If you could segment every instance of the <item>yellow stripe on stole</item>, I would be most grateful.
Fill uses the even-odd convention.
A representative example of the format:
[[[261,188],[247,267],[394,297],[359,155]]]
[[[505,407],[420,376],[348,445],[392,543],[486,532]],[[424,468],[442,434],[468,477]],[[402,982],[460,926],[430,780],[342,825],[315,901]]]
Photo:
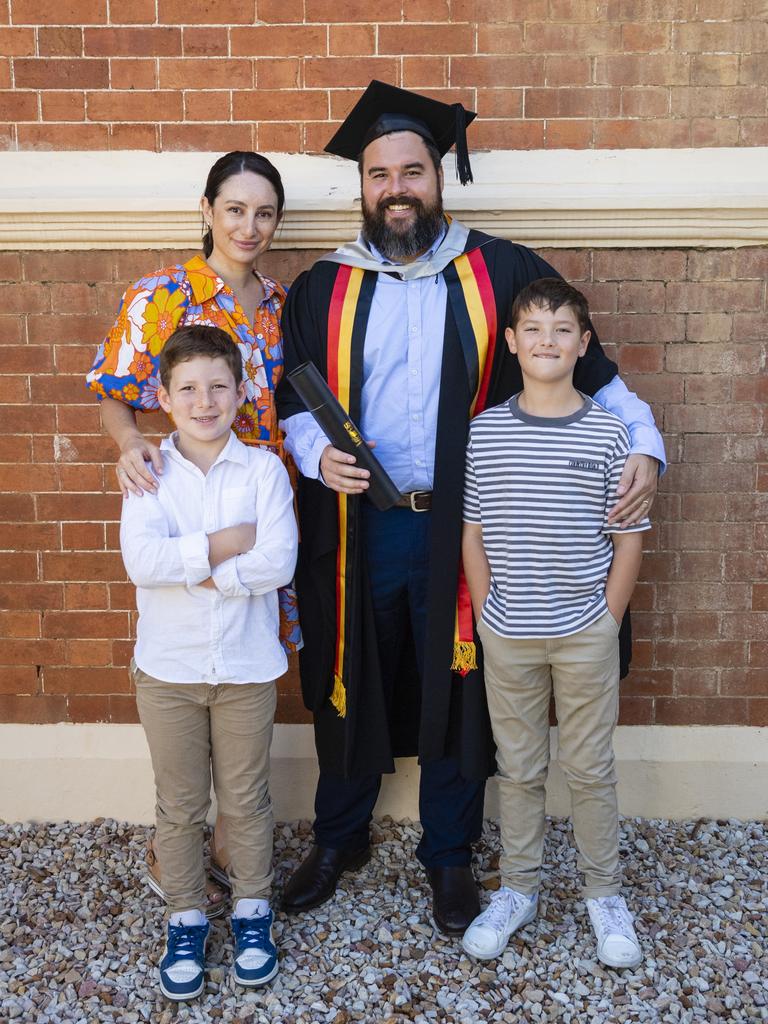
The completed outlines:
[[[331,702],[341,717],[346,717],[346,690],[343,679],[343,670],[346,641],[345,637],[347,598],[346,577],[348,560],[347,545],[348,495],[338,493],[339,550],[338,581],[338,606],[340,620],[337,624],[338,638],[336,667]],[[351,346],[355,315],[364,273],[360,268],[352,268],[343,304],[339,327],[337,369],[337,398],[345,410],[349,411],[351,386]]]
[[[478,378],[477,385],[470,410],[470,418],[473,417],[478,394],[482,382],[484,369],[488,351],[489,329],[485,311],[474,271],[467,255],[462,255],[456,259],[454,263],[463,292],[478,351]]]
[[[469,413],[470,420],[474,415],[476,406],[483,382],[486,360],[489,355],[489,324],[476,276],[469,257],[465,254],[457,258],[454,263],[462,289],[477,349],[478,359],[478,373],[477,382]],[[454,643],[451,670],[463,674],[477,668],[476,646],[471,635],[463,637],[460,619],[460,604],[463,597],[468,600],[468,593],[462,571],[460,575],[460,582],[454,626]],[[471,611],[467,613],[471,624]]]

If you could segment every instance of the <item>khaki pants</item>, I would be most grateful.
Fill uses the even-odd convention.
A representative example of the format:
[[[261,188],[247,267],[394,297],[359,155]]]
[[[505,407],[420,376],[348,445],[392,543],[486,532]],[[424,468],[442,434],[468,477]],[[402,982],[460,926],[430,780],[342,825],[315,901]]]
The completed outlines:
[[[225,821],[233,900],[244,898],[270,899],[272,878],[273,818],[268,786],[270,747],[276,701],[275,682],[238,684],[168,683],[150,677],[133,664],[132,669],[140,718],[148,740],[156,784],[156,837],[169,913],[205,907],[202,836],[210,801],[211,774],[220,815]]]
[[[620,887],[618,848],[618,814],[612,736],[618,716],[619,657],[617,623],[607,611],[598,621],[572,636],[546,639],[503,639],[480,623],[477,631],[483,643],[486,689],[497,753],[503,853],[500,861],[501,883],[527,895],[538,891],[543,853],[545,814],[545,785],[549,761],[549,704],[554,690],[558,721],[558,758],[570,790],[579,868],[585,875],[584,898],[616,895]]]

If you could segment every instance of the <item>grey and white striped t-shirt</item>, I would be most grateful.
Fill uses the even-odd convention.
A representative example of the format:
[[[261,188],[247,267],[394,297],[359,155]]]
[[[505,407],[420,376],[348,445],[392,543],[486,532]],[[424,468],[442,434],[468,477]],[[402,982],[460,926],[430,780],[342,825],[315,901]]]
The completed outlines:
[[[499,635],[512,638],[560,637],[575,633],[598,619],[606,610],[605,583],[612,559],[611,532],[638,532],[651,528],[648,518],[625,531],[607,524],[607,513],[618,499],[616,490],[630,446],[629,434],[622,421],[586,397],[582,408],[566,418],[544,418],[525,414],[515,397],[482,413],[472,421],[466,459],[464,521],[482,525],[483,542],[491,570],[491,588],[481,616],[485,624]]]

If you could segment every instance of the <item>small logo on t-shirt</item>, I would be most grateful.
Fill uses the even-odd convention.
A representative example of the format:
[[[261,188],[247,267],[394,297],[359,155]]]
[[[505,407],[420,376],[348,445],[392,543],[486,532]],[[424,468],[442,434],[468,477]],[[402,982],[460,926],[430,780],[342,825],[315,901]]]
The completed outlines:
[[[568,462],[569,467],[594,472],[599,472],[601,469],[601,465],[599,462],[592,460],[575,458],[571,458]]]

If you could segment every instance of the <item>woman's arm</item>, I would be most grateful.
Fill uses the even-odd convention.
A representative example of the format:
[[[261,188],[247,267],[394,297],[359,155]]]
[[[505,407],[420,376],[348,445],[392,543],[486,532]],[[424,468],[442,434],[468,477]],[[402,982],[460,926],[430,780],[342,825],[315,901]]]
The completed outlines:
[[[159,354],[170,331],[183,324],[191,293],[184,267],[171,266],[140,279],[126,289],[121,301],[118,316],[99,349],[86,379],[88,387],[98,395],[103,404],[102,423],[120,450],[117,471],[118,484],[124,497],[130,493],[139,496],[145,491],[152,494],[158,485],[147,463],[159,474],[163,468],[158,448],[146,440],[137,426],[136,411],[158,409],[156,392],[159,381]]]
[[[144,490],[155,494],[158,484],[147,466],[149,462],[157,475],[162,474],[162,458],[159,448],[146,440],[137,425],[135,409],[120,401],[108,397],[103,399],[101,405],[103,426],[118,446],[120,453],[116,469],[118,484],[124,499],[131,493],[140,497]]]

